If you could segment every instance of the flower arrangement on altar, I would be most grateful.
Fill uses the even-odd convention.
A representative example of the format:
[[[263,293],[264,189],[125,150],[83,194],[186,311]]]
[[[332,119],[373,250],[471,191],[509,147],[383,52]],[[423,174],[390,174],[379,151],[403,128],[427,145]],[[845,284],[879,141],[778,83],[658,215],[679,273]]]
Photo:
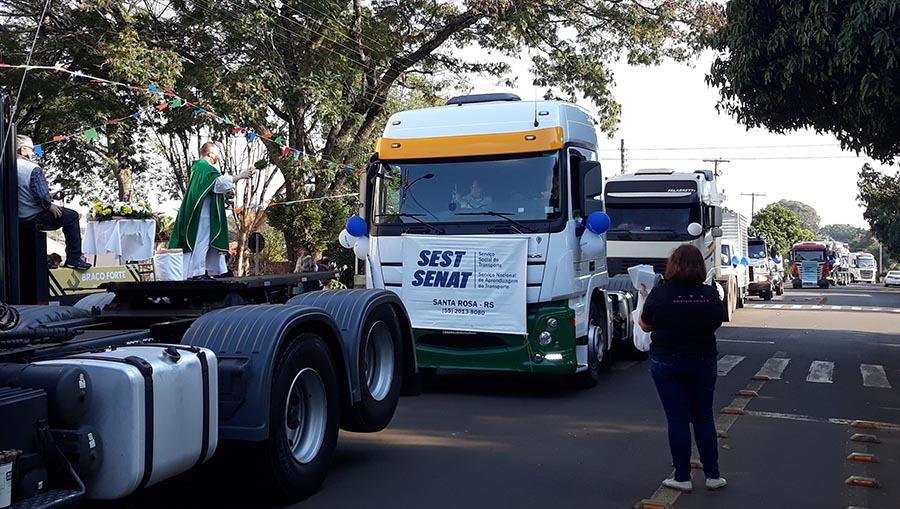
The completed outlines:
[[[91,220],[102,221],[116,219],[153,219],[155,216],[150,205],[142,201],[136,203],[119,201],[105,201],[97,200],[91,208],[90,217]]]

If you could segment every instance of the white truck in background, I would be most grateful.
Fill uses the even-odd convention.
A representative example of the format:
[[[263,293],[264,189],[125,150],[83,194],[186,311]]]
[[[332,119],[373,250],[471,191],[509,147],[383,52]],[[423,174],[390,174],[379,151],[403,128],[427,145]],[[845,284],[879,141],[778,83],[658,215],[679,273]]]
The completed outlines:
[[[850,254],[850,271],[854,282],[863,282],[872,284],[876,283],[877,265],[874,255],[863,252],[855,252]]]
[[[745,216],[734,212],[723,213],[721,244],[722,242],[721,253],[722,263],[720,269],[717,273],[717,280],[722,284],[727,284],[730,279],[734,281],[736,308],[742,308],[746,299],[749,295],[749,268],[750,262],[749,258],[748,241],[749,237],[748,233],[749,221]]]
[[[607,232],[609,274],[613,280],[626,274],[628,267],[643,264],[652,265],[656,273],[663,275],[668,257],[681,244],[688,243],[698,248],[704,256],[708,274],[718,285],[725,305],[724,320],[730,321],[734,311],[742,305],[747,293],[747,271],[742,262],[746,256],[746,219],[733,217],[730,236],[724,237],[722,206],[723,196],[718,192],[716,175],[711,171],[679,172],[669,169],[644,169],[632,174],[611,176],[607,181],[604,192],[604,203],[612,224]],[[739,253],[738,264],[742,269],[735,266],[733,257]]]
[[[749,280],[748,295],[756,295],[765,300],[771,300],[774,295],[783,295],[783,270],[780,263],[775,261],[773,256],[765,239],[758,237],[750,237],[748,241],[748,250],[750,262],[749,271]]]

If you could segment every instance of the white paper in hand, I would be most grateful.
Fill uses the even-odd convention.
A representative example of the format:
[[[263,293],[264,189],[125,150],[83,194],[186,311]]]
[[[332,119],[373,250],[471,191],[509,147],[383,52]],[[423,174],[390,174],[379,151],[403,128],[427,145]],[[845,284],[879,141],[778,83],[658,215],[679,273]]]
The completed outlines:
[[[642,284],[649,293],[653,288],[657,277],[651,265],[639,265],[628,268],[629,276],[634,286],[638,292],[638,298],[637,307],[632,313],[632,317],[634,325],[633,340],[635,347],[640,351],[645,352],[649,351],[651,343],[651,333],[644,331],[639,325],[644,303],[644,298],[640,291]]]

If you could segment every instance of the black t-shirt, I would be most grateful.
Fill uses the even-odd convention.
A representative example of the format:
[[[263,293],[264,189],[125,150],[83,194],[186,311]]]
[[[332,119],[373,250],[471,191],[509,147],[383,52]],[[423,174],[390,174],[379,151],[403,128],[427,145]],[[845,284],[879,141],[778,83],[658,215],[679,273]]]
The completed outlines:
[[[684,285],[672,282],[653,288],[646,300],[641,317],[644,322],[653,327],[651,335],[651,353],[684,353],[717,354],[715,332],[721,325],[723,320],[723,306],[716,289],[707,285]]]

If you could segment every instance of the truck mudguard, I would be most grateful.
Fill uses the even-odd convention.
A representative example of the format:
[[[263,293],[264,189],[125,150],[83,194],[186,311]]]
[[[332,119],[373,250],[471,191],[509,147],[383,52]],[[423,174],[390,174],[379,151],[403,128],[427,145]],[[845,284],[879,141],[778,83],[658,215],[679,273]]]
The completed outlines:
[[[373,309],[383,305],[390,305],[397,316],[403,336],[402,340],[407,349],[404,356],[402,395],[414,395],[418,393],[415,376],[416,370],[415,349],[410,320],[399,296],[392,291],[371,289],[367,290],[358,289],[354,290],[335,290],[311,292],[299,295],[289,300],[286,305],[307,305],[321,308],[329,312],[338,325],[343,349],[347,354],[345,358],[345,369],[350,375],[351,398],[354,404],[361,400],[360,383],[357,368],[360,341],[365,335],[363,328],[366,319]]]
[[[15,306],[19,314],[19,320],[18,324],[14,330],[32,329],[39,326],[50,325],[58,326],[63,322],[71,323],[76,322],[91,323],[91,314],[88,310],[65,306],[29,305]]]
[[[345,365],[344,355],[337,326],[331,316],[324,309],[307,306],[288,306],[276,304],[237,306],[220,309],[202,315],[185,333],[182,344],[208,348],[218,356],[219,402],[219,433],[221,439],[260,441],[268,438],[271,385],[276,358],[283,342],[297,332],[312,332],[318,334],[329,347],[337,366]],[[345,390],[348,378],[346,371],[337,370],[339,383]]]

